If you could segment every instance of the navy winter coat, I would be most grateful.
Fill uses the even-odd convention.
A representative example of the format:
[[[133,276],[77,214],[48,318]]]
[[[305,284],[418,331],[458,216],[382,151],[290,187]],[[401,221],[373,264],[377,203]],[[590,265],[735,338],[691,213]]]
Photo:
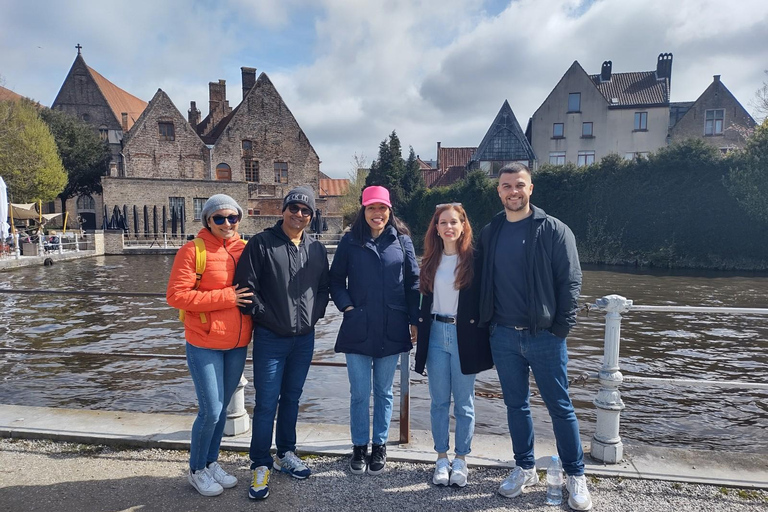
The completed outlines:
[[[409,351],[412,347],[409,325],[417,325],[419,298],[419,271],[412,242],[408,235],[398,235],[393,226],[387,226],[378,238],[361,241],[348,232],[341,240],[334,256],[330,271],[330,293],[335,304],[342,313],[348,306],[354,306],[353,310],[343,313],[343,319],[335,347],[336,352],[360,354],[378,358]]]

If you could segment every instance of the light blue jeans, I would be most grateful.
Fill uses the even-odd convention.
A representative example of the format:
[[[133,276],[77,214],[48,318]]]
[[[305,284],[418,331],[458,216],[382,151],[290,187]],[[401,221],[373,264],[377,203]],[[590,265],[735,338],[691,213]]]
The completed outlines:
[[[566,474],[578,476],[584,474],[583,452],[580,439],[578,422],[568,391],[567,364],[568,360],[566,340],[546,330],[539,331],[534,337],[529,330],[518,330],[498,324],[492,324],[490,342],[493,360],[497,370],[504,398],[516,465],[524,469],[535,467],[534,444],[534,432],[530,406],[529,371],[532,371],[542,398],[551,418],[558,451]]]
[[[456,420],[455,437],[455,455],[466,455],[470,453],[475,424],[474,401],[474,391],[475,375],[462,374],[458,351],[457,332],[455,324],[433,321],[431,325],[428,350],[426,363],[431,401],[430,413],[434,450],[439,453],[446,453],[449,449],[449,432],[451,395],[453,395],[454,407],[454,415]]]
[[[247,346],[229,350],[216,350],[197,347],[187,343],[186,348],[187,363],[193,380],[198,401],[199,411],[192,427],[190,446],[190,470],[195,471],[205,468],[210,463],[218,460],[220,445],[227,416],[227,406],[240,381],[247,355]]]
[[[393,405],[393,380],[399,357],[399,354],[378,358],[357,354],[346,354],[346,361],[351,393],[350,406],[350,429],[353,444],[357,446],[367,445],[371,440],[373,444],[384,445],[387,441]],[[373,404],[373,432],[371,437],[370,424],[370,399],[372,388],[374,397]]]

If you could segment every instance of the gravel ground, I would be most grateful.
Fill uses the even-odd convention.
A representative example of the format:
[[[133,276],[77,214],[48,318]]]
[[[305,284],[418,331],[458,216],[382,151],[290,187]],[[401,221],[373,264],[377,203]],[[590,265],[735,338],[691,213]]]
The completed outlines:
[[[559,508],[545,505],[545,487],[540,485],[513,499],[498,496],[496,489],[507,472],[499,469],[471,468],[469,485],[461,490],[430,485],[432,466],[426,464],[389,462],[385,473],[376,477],[349,475],[347,457],[306,457],[314,475],[303,482],[274,472],[270,482],[270,498],[257,502],[246,498],[250,477],[247,454],[223,452],[219,463],[240,479],[238,486],[213,499],[200,496],[186,481],[187,453],[173,450],[119,448],[43,441],[1,439],[0,444],[0,511],[36,511],[78,512],[85,511],[254,511],[357,511],[370,509],[394,512],[438,510],[472,510],[488,512],[514,510],[550,512],[569,509],[565,503]],[[711,511],[717,512],[768,511],[768,492],[656,481],[587,477],[595,511],[635,512],[646,511],[662,512]]]

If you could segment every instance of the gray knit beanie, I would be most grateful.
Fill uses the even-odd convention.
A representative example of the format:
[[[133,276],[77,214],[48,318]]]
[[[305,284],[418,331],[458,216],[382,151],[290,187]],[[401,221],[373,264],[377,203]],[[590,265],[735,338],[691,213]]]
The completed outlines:
[[[201,214],[202,224],[207,227],[208,225],[208,219],[210,215],[219,210],[226,209],[236,210],[241,218],[243,217],[243,211],[236,201],[226,194],[216,194],[208,199],[204,205]]]
[[[315,199],[313,190],[307,186],[300,186],[292,189],[284,198],[282,209],[283,213],[290,203],[300,203],[306,205],[312,212],[312,216],[314,216],[315,208]]]

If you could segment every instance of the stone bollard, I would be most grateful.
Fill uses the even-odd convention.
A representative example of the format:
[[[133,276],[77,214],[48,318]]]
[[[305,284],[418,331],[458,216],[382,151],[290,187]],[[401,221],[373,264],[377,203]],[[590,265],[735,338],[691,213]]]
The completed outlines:
[[[227,418],[224,430],[224,435],[229,436],[235,436],[247,432],[250,428],[250,418],[245,408],[244,401],[244,389],[248,382],[243,375],[241,375],[240,382],[227,407]]]
[[[80,252],[79,243],[77,233],[74,234],[75,244],[75,252]]]
[[[618,295],[609,295],[596,300],[596,304],[599,309],[606,311],[606,320],[604,344],[604,356],[603,363],[598,375],[601,387],[594,402],[597,409],[595,433],[591,443],[591,456],[596,459],[608,463],[614,464],[620,462],[623,457],[623,445],[619,434],[620,414],[625,407],[618,388],[623,380],[619,365],[619,356],[621,313],[628,311],[632,305],[632,301]]]
[[[61,236],[58,236],[58,243],[57,250],[58,254],[63,254],[63,235],[59,235]]]
[[[163,248],[167,248],[168,247],[167,242],[167,234],[165,233],[163,233]]]
[[[20,259],[20,255],[19,234],[15,231],[13,235],[14,241],[14,253],[15,259]]]

